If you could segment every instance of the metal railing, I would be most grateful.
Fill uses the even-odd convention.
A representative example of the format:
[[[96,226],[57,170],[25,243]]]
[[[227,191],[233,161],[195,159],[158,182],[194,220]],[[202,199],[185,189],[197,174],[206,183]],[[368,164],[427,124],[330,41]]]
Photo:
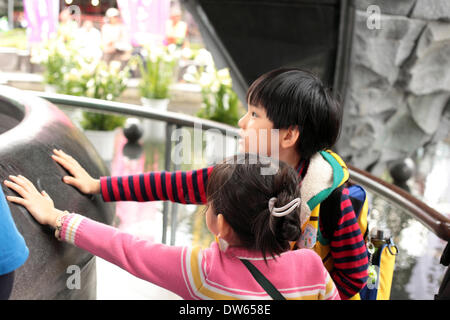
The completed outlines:
[[[25,91],[34,94],[55,104],[63,106],[77,107],[94,111],[115,113],[123,115],[134,116],[155,120],[163,121],[169,124],[181,127],[190,127],[201,126],[201,129],[217,129],[222,133],[237,137],[239,136],[237,128],[224,124],[213,121],[202,119],[192,116],[169,111],[165,111],[153,110],[137,105],[126,103],[88,98],[68,95],[31,91]]]
[[[57,105],[64,106],[77,107],[93,111],[110,112],[124,115],[141,117],[150,119],[163,121],[167,123],[166,132],[166,137],[170,137],[174,128],[186,127],[218,130],[223,134],[235,137],[239,136],[238,129],[228,125],[191,116],[168,111],[154,111],[138,105],[65,95],[31,91],[28,91]],[[358,184],[379,195],[391,203],[407,212],[413,217],[418,220],[439,237],[446,241],[450,241],[450,219],[446,216],[430,207],[423,202],[396,186],[386,182],[372,175],[367,172],[356,168],[352,166],[348,166],[350,174],[350,181],[354,183]],[[170,139],[166,139],[165,162],[165,170],[172,170],[170,158],[172,144]],[[165,202],[163,213],[163,242],[166,243],[166,232],[168,212],[168,207]],[[176,205],[171,213],[172,221],[176,214]]]
[[[166,137],[172,137],[173,131],[182,127],[198,128],[204,130],[214,129],[219,131],[223,134],[232,137],[239,137],[238,129],[234,127],[216,122],[170,111],[157,111],[137,105],[125,103],[110,101],[67,95],[43,92],[27,91],[27,92],[38,96],[47,100],[52,103],[62,107],[75,107],[93,111],[111,113],[162,121],[166,122]],[[172,246],[175,242],[176,221],[178,210],[178,205],[172,205],[168,202],[164,200],[163,207],[163,218],[162,243],[167,243],[167,232],[169,212],[169,207],[171,207],[170,214],[171,226],[170,243]],[[178,165],[172,166],[172,162],[170,158],[172,150],[172,140],[168,138],[165,141],[165,156],[164,171],[180,170]]]
[[[374,176],[367,172],[349,165],[350,181],[351,182],[361,185],[384,198],[391,203],[405,211],[418,220],[440,238],[446,241],[450,241],[450,218],[432,208],[406,191],[394,185],[384,181],[379,178]]]

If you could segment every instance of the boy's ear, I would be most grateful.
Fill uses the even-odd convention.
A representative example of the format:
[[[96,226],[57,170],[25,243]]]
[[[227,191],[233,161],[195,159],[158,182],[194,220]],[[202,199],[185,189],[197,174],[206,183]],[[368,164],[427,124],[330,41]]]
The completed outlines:
[[[281,129],[280,132],[280,144],[282,148],[287,149],[295,146],[300,137],[300,134],[299,129],[296,125],[295,127],[290,127],[287,129]]]

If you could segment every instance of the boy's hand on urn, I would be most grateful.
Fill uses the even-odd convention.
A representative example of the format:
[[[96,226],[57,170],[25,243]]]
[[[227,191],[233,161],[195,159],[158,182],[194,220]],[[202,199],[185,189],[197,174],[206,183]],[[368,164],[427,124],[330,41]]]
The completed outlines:
[[[71,156],[65,153],[61,150],[54,149],[52,157],[55,161],[68,171],[72,176],[67,176],[63,177],[63,181],[67,184],[71,185],[75,187],[83,193],[88,194],[96,194],[100,193],[100,181],[91,177],[83,167]]]

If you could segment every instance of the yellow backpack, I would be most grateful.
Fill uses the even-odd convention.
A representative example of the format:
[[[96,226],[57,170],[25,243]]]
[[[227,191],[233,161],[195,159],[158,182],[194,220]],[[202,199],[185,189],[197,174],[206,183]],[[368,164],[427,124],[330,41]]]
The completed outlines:
[[[347,167],[344,162],[338,155],[331,151],[327,150],[321,152],[322,157],[333,167],[333,184],[330,189],[324,190],[315,197],[307,202],[312,209],[308,222],[302,228],[303,231],[312,230],[317,230],[317,239],[312,249],[318,253],[328,271],[332,270],[334,266],[330,248],[330,241],[323,236],[320,231],[319,224],[319,214],[322,207],[328,206],[326,199],[331,195],[333,191],[345,185],[349,191],[349,196],[362,234],[367,248],[369,260],[369,276],[367,284],[360,292],[350,299],[374,300],[376,299],[380,300],[389,299],[396,255],[398,252],[397,248],[391,239],[369,239],[368,217],[369,213],[369,206],[367,196],[365,190],[359,185],[347,185],[349,175]],[[335,211],[339,206],[340,201],[331,201],[330,205]],[[309,224],[312,228],[307,228]],[[312,237],[306,237],[307,240]]]

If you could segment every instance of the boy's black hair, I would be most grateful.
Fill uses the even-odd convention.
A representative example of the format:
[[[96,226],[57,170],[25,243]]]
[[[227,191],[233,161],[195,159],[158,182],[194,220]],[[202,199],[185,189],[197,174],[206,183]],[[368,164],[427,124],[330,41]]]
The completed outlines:
[[[214,210],[215,214],[222,214],[238,237],[243,247],[260,251],[266,261],[266,256],[274,256],[290,249],[290,241],[296,241],[301,237],[300,214],[300,208],[298,207],[284,217],[274,217],[269,210],[269,198],[277,197],[275,207],[282,207],[301,195],[296,171],[290,166],[279,160],[277,173],[269,175],[261,175],[261,168],[274,167],[274,159],[246,153],[236,155],[226,159],[221,163],[215,166],[208,180],[207,191],[207,200]]]
[[[298,127],[300,134],[297,144],[297,150],[302,158],[308,159],[316,152],[330,148],[336,143],[340,133],[342,118],[342,112],[339,104],[319,78],[310,72],[295,68],[282,68],[265,73],[253,82],[247,93],[247,101],[249,105],[264,108],[268,117],[273,123],[275,129],[286,129],[292,127]]]

